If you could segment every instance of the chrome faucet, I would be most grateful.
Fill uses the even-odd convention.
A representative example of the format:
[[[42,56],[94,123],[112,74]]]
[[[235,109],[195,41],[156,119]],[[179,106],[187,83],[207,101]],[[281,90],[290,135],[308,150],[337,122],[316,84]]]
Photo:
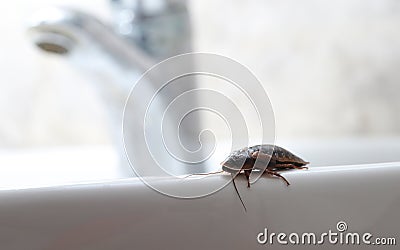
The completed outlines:
[[[136,0],[132,1],[126,0],[111,0],[114,16],[114,29],[121,35],[125,37],[148,53],[151,57],[159,59],[164,59],[173,55],[179,54],[191,51],[191,42],[190,21],[187,9],[186,2],[181,0]]]
[[[112,118],[115,126],[113,130],[122,158],[121,176],[131,176],[132,172],[127,163],[122,145],[121,132],[121,125],[123,109],[126,99],[132,86],[142,73],[160,61],[171,56],[191,51],[191,37],[189,17],[185,1],[169,0],[112,0],[110,3],[113,10],[115,22],[111,25],[104,24],[95,17],[73,9],[56,7],[47,8],[37,12],[33,17],[28,31],[34,43],[42,50],[64,56],[70,60],[72,64],[81,68],[86,72],[92,72],[94,77],[100,77],[94,81],[111,110]],[[198,126],[199,121],[193,121],[191,126]]]

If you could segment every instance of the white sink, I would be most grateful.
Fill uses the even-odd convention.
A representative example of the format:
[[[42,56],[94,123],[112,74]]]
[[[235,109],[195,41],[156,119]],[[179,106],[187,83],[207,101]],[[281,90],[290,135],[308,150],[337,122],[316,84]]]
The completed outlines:
[[[290,171],[282,174],[292,183],[287,188],[280,179],[264,176],[248,189],[243,176],[239,176],[236,183],[247,208],[245,213],[231,183],[213,195],[197,199],[176,199],[161,194],[148,187],[136,178],[93,183],[19,189],[0,190],[0,249],[7,249],[200,249],[282,249],[288,246],[279,244],[276,240],[272,245],[258,243],[257,236],[267,228],[269,233],[300,233],[312,232],[317,235],[331,230],[337,232],[337,222],[344,221],[349,228],[343,232],[371,233],[374,237],[383,237],[394,238],[399,241],[400,218],[398,214],[400,207],[400,149],[398,140],[367,140],[331,141],[327,143],[304,142],[283,144],[313,163],[308,170]],[[203,183],[194,182],[192,188],[200,190],[207,186],[225,182],[229,176],[223,174],[210,176],[202,179]],[[160,184],[179,189],[182,183],[178,180],[164,178],[148,177]],[[366,245],[335,245],[325,242],[324,249],[364,249]],[[330,163],[364,163],[357,165],[323,166]],[[290,245],[289,246],[298,249],[309,249],[308,245]],[[396,246],[387,246],[394,250]],[[398,161],[390,163],[381,162]]]

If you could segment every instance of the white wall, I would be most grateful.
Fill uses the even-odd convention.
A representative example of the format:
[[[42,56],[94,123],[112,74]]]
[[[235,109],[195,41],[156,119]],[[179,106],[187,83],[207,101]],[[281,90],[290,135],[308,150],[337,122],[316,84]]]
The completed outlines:
[[[198,49],[216,52],[230,56],[251,68],[264,85],[270,96],[275,111],[278,136],[288,137],[299,136],[391,135],[400,133],[400,31],[400,2],[395,0],[347,0],[331,1],[309,0],[300,1],[292,0],[281,1],[267,0],[240,1],[212,0],[196,1],[192,0]]]

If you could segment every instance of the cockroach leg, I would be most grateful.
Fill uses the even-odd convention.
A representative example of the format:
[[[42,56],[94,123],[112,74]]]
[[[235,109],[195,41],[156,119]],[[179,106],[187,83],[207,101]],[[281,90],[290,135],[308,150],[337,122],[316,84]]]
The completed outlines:
[[[278,163],[280,164],[276,164],[276,168],[289,169],[308,169],[308,167],[300,166],[296,166],[295,164],[289,163]]]
[[[299,166],[293,165],[293,168],[298,169],[308,169],[308,167],[303,166]]]
[[[245,176],[247,180],[247,187],[250,188],[250,183],[249,178],[251,171],[252,170],[244,170]]]
[[[235,174],[232,173],[231,175],[232,177],[232,181],[236,192],[244,208],[245,212],[247,212],[247,209],[239,193],[235,183],[235,178],[236,178]]]
[[[268,174],[279,177],[280,178],[287,184],[288,187],[290,184],[285,177],[284,177],[278,173],[267,169],[265,172]]]

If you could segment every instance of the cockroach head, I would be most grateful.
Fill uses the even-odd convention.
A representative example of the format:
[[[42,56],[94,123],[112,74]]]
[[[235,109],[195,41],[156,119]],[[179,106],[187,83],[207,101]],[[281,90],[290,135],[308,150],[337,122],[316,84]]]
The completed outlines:
[[[249,156],[246,148],[232,152],[223,162],[220,163],[223,167],[224,170],[229,169],[232,170],[239,170],[243,168],[249,158]]]

